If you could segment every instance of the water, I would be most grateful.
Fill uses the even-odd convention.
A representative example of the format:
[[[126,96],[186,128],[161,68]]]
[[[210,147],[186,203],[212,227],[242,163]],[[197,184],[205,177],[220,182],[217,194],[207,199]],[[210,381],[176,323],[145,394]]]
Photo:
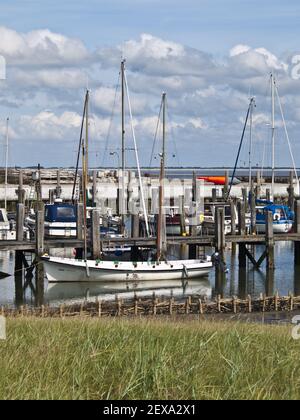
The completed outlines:
[[[275,257],[276,267],[275,271],[267,274],[263,264],[261,271],[254,269],[250,262],[247,270],[239,269],[238,264],[238,253],[234,254],[229,249],[226,255],[229,272],[225,274],[222,270],[218,275],[213,269],[208,277],[197,280],[188,280],[172,282],[161,282],[129,283],[123,284],[113,283],[48,284],[45,279],[44,292],[44,302],[52,305],[69,304],[87,299],[94,300],[98,297],[102,299],[114,299],[116,294],[124,298],[132,297],[135,291],[140,296],[151,296],[154,292],[158,295],[183,297],[190,295],[206,296],[209,300],[219,294],[225,297],[237,296],[244,299],[249,293],[252,297],[258,297],[261,293],[271,296],[278,291],[280,295],[286,295],[290,292],[300,296],[300,268],[294,268],[294,252],[292,243],[278,243],[276,247]],[[39,297],[37,296],[35,280],[29,281],[22,287],[15,283],[14,276],[0,280],[0,305],[7,305],[11,306],[24,304],[33,305],[37,304]],[[14,252],[0,252],[0,271],[12,274],[14,269]],[[264,251],[264,246],[255,248],[257,260]]]

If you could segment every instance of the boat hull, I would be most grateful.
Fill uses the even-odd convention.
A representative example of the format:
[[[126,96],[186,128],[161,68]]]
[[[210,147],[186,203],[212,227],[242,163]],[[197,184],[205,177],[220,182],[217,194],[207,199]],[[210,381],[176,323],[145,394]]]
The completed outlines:
[[[44,259],[45,272],[49,282],[99,282],[103,281],[114,282],[145,281],[168,280],[177,280],[197,278],[208,275],[212,267],[212,262],[190,261],[176,261],[168,263],[153,264],[145,263],[120,262],[116,263],[108,261],[103,262],[87,261],[87,262],[69,259],[51,257]]]
[[[273,232],[276,234],[286,234],[290,232],[292,230],[293,226],[293,222],[291,221],[286,221],[288,222],[281,223],[275,222],[277,223],[273,223]],[[264,223],[257,223],[256,226],[256,230],[258,234],[265,234],[266,232],[266,224]]]

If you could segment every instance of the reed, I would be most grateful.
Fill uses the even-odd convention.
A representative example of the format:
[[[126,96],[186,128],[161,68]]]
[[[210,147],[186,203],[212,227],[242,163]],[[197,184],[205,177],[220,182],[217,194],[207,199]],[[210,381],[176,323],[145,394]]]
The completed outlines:
[[[39,319],[25,317],[21,319],[8,319],[8,340],[0,343],[0,399],[218,399],[252,399],[259,400],[300,398],[300,343],[292,340],[290,326],[266,326],[228,322],[209,322],[205,321],[175,322],[171,320],[137,319],[126,320],[122,319]]]

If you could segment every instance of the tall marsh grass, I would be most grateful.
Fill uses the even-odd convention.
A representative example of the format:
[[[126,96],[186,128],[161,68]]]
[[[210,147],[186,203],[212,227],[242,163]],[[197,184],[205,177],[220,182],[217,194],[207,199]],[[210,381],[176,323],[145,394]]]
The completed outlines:
[[[173,322],[154,320],[100,320],[87,319],[51,320],[26,319],[8,320],[8,340],[0,343],[0,399],[300,399],[300,342],[292,341],[290,327],[208,322]]]

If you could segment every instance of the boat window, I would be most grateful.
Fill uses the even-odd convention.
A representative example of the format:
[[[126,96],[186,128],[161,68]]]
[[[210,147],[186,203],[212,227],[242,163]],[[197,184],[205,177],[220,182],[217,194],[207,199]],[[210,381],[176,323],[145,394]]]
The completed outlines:
[[[73,218],[75,217],[75,213],[74,208],[70,207],[60,207],[58,208],[57,209],[57,216],[61,218]]]
[[[225,216],[227,217],[231,217],[231,208],[228,206],[226,206],[225,209]]]
[[[4,222],[4,219],[2,211],[0,211],[0,222]]]

